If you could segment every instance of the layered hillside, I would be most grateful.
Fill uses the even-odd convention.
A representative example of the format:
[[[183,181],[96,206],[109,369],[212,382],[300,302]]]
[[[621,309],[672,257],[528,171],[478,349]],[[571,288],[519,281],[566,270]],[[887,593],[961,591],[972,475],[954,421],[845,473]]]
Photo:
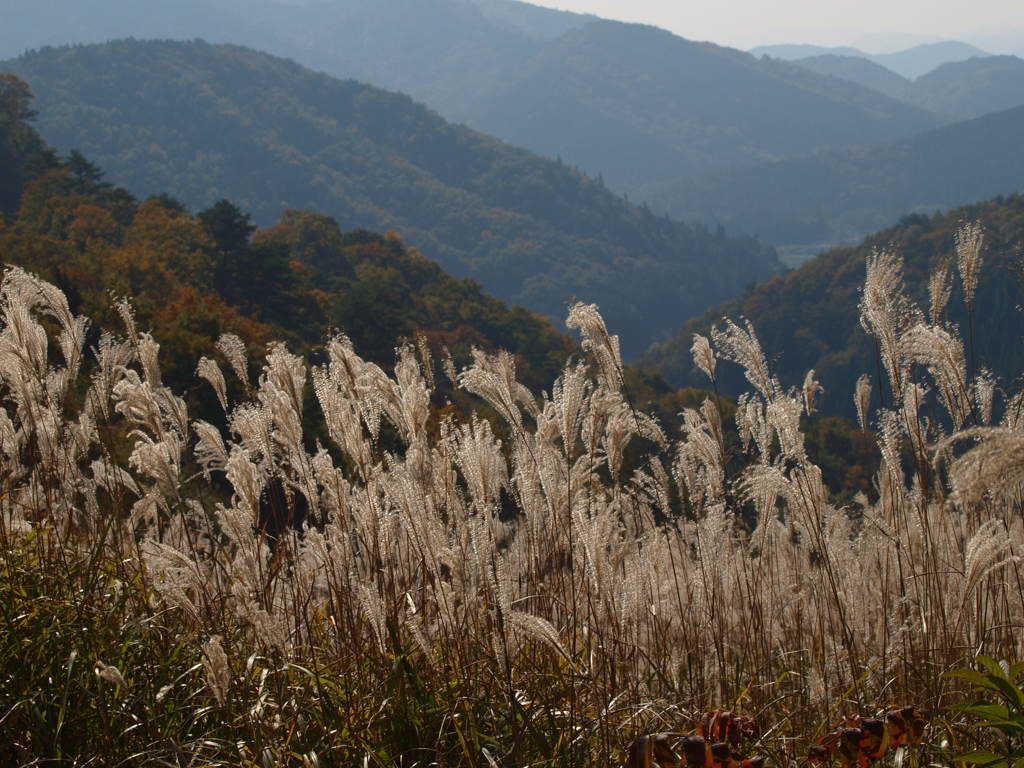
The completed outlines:
[[[516,355],[521,379],[548,389],[577,344],[541,317],[518,306],[511,308],[481,291],[477,282],[455,279],[392,233],[384,235],[364,230],[342,232],[334,218],[308,211],[287,210],[274,226],[261,230],[227,199],[193,215],[166,193],[139,203],[129,192],[104,180],[104,172],[77,151],[63,159],[43,144],[24,111],[19,121],[0,121],[0,158],[33,137],[35,148],[16,160],[13,171],[25,184],[20,204],[0,218],[0,254],[6,265],[20,266],[59,286],[68,297],[72,311],[86,313],[107,329],[123,325],[111,304],[111,296],[130,299],[135,326],[150,331],[160,345],[164,377],[179,391],[193,393],[204,388],[194,371],[200,355],[216,356],[218,337],[228,332],[255,349],[274,339],[287,342],[292,350],[315,357],[330,327],[344,332],[362,357],[390,370],[397,345],[420,337],[435,352],[446,348],[459,366],[470,363],[472,348],[494,351],[504,348]],[[12,75],[3,83],[20,83]]]
[[[981,269],[973,307],[973,358],[977,372],[984,366],[1004,381],[1012,381],[1024,365],[1024,316],[1019,309],[1024,289],[1019,282],[1021,246],[1024,242],[1024,195],[959,208],[944,214],[908,216],[897,225],[874,234],[857,247],[840,248],[824,253],[793,271],[753,288],[743,298],[718,306],[686,324],[675,338],[642,354],[637,363],[657,367],[674,386],[708,386],[708,379],[694,364],[690,350],[694,333],[706,334],[726,316],[739,323],[743,317],[752,323],[772,368],[785,386],[799,386],[810,368],[825,387],[820,406],[823,413],[854,415],[852,394],[856,380],[863,372],[871,375],[877,387],[876,348],[860,324],[858,311],[868,255],[877,250],[893,248],[904,258],[907,293],[927,311],[929,274],[943,266],[956,262],[955,234],[962,223],[978,221],[985,232]],[[956,277],[946,312],[948,321],[958,325],[965,338],[969,336],[963,289]],[[750,386],[736,365],[722,364],[717,373],[720,392],[738,394]]]
[[[449,119],[603,177],[614,191],[657,204],[653,185],[696,171],[806,154],[821,149],[872,145],[942,125],[946,119],[850,83],[841,83],[780,62],[761,61],[741,51],[688,41],[661,30],[554,11],[508,0],[351,0],[296,4],[272,0],[196,0],[170,5],[152,0],[43,0],[30,4],[0,0],[0,15],[10,22],[0,31],[0,57],[18,55],[29,46],[102,41],[121,37],[194,39],[244,44],[294,59],[315,69],[413,95]]]
[[[885,95],[911,103],[928,110],[960,119],[968,119],[1011,108],[1024,104],[1024,59],[1013,56],[996,56],[974,57],[965,61],[944,63],[933,70],[911,81],[873,61],[858,57],[829,54],[801,59],[796,64],[817,73],[855,82]]]
[[[830,153],[684,179],[664,190],[667,210],[672,217],[722,222],[728,231],[754,233],[774,244],[848,244],[892,224],[910,212],[930,213],[979,200],[1024,191],[1024,106],[945,127],[879,147]]]
[[[39,51],[2,66],[27,78],[36,94],[40,133],[63,152],[77,147],[107,170],[110,179],[140,195],[163,189],[196,211],[226,196],[266,227],[289,208],[312,209],[335,217],[342,229],[394,230],[453,275],[472,277],[497,296],[561,321],[567,302],[574,297],[603,306],[608,324],[622,336],[625,355],[636,353],[715,302],[737,295],[750,280],[765,279],[780,270],[775,255],[752,238],[728,239],[660,218],[617,197],[602,185],[563,164],[544,159],[449,123],[407,97],[311,72],[293,63],[242,48],[193,43],[123,41],[104,45]]]

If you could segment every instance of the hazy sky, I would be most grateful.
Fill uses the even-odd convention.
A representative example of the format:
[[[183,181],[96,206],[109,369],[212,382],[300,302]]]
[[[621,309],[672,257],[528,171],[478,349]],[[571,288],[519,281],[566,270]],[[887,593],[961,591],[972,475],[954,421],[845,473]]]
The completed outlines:
[[[991,37],[1014,33],[1013,37],[1024,36],[1024,0],[975,0],[969,3],[956,0],[530,0],[534,4],[597,15],[604,18],[645,23],[662,27],[688,39],[705,40],[746,49],[757,45],[788,42],[833,45],[860,43],[859,47],[896,50],[907,46],[894,40],[888,43],[880,35],[864,41],[863,36],[894,32],[915,35],[957,39]]]

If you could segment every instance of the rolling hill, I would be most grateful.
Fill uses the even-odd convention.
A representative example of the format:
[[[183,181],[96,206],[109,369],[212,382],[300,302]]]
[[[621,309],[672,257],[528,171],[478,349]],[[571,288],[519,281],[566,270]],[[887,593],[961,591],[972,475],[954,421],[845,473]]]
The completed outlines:
[[[860,58],[880,65],[906,79],[912,80],[931,71],[946,63],[964,61],[977,57],[984,57],[992,55],[977,47],[961,41],[942,41],[916,45],[899,51],[882,54],[871,54],[854,47],[826,47],[811,45],[773,45],[759,46],[750,50],[751,55],[766,56],[797,62],[813,57],[831,56]]]
[[[708,174],[683,181],[661,191],[671,217],[722,222],[729,231],[756,233],[769,242],[780,244],[848,244],[891,224],[907,213],[942,210],[974,201],[1024,191],[1024,106],[943,127],[880,147],[820,154],[812,157]]]
[[[868,256],[873,250],[895,247],[905,260],[906,293],[927,309],[929,273],[939,264],[956,260],[955,235],[961,223],[979,221],[985,232],[978,286],[974,301],[973,333],[977,366],[984,365],[1006,382],[1017,376],[1024,363],[1021,341],[1024,330],[1024,316],[1021,312],[1020,249],[1024,239],[1024,196],[1017,195],[958,208],[943,214],[907,216],[895,226],[877,232],[855,247],[838,248],[820,255],[796,269],[753,288],[740,299],[715,307],[685,325],[675,338],[640,355],[636,364],[656,367],[673,386],[708,386],[707,377],[694,365],[690,350],[694,333],[707,335],[712,325],[727,317],[739,322],[742,317],[751,321],[770,364],[784,386],[800,386],[807,371],[813,368],[825,389],[820,406],[823,413],[854,416],[852,395],[856,379],[863,373],[871,374],[877,394],[875,351],[871,338],[860,325],[858,309]],[[724,394],[740,394],[750,386],[737,365],[724,364],[718,368],[718,389]],[[959,325],[966,337],[967,322],[962,290],[957,277],[947,309],[948,321]]]
[[[824,55],[802,59],[794,63],[817,73],[856,82],[868,88],[932,111],[960,119],[969,119],[1024,104],[1024,60],[1014,56],[989,56],[972,58],[965,61],[945,63],[930,72],[911,81],[867,59],[850,56]]]
[[[600,183],[563,164],[544,159],[448,122],[408,97],[311,72],[292,62],[238,47],[191,43],[123,41],[104,45],[43,49],[0,66],[25,78],[35,92],[40,134],[63,153],[78,148],[109,172],[109,180],[143,196],[162,189],[197,211],[228,197],[264,227],[274,223],[287,209],[309,209],[332,215],[343,229],[398,230],[406,240],[458,277],[470,276],[499,298],[526,306],[560,322],[572,297],[600,304],[627,357],[663,338],[706,307],[739,294],[749,281],[769,278],[781,269],[774,253],[751,238],[728,238],[662,219],[615,196]]]
[[[855,85],[836,81],[781,62],[762,61],[736,50],[688,41],[661,30],[541,9],[511,0],[341,0],[301,4],[267,0],[190,0],[172,5],[151,0],[40,0],[34,3],[0,0],[0,57],[19,55],[26,47],[127,37],[197,39],[250,45],[339,77],[353,78],[412,95],[452,120],[603,177],[612,189],[654,204],[656,185],[693,172],[803,155],[819,150],[878,144],[944,124],[945,119]]]

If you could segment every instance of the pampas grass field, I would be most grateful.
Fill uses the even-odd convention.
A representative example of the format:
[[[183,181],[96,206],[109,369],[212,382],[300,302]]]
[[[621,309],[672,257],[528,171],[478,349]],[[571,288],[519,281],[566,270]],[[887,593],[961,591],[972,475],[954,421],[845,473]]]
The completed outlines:
[[[196,360],[197,369],[224,409],[222,424],[194,420],[182,398],[161,384],[159,347],[135,322],[129,301],[117,302],[122,327],[88,335],[88,319],[73,316],[61,291],[18,268],[7,269],[0,292],[0,561],[4,633],[0,642],[0,760],[12,765],[595,766],[621,763],[626,748],[641,734],[692,732],[704,712],[724,706],[758,723],[757,751],[772,765],[804,765],[808,747],[842,716],[912,705],[929,720],[925,744],[908,764],[953,761],[965,726],[950,708],[971,696],[968,681],[944,673],[974,666],[978,654],[1010,662],[1024,658],[1022,483],[1024,479],[1024,395],[974,366],[969,342],[942,318],[953,278],[962,281],[969,304],[982,260],[984,233],[968,224],[958,238],[959,267],[932,277],[928,308],[904,298],[899,254],[877,251],[868,262],[861,306],[863,328],[877,343],[879,365],[858,382],[857,406],[865,442],[877,441],[881,455],[871,494],[837,509],[806,446],[800,419],[814,419],[817,384],[811,370],[802,389],[786,391],[773,376],[752,329],[739,318],[694,341],[693,353],[712,387],[719,364],[743,365],[752,390],[740,399],[735,424],[724,424],[716,397],[685,413],[682,433],[669,435],[630,402],[618,349],[595,307],[576,303],[567,322],[582,335],[586,360],[570,360],[550,392],[530,392],[517,382],[513,356],[479,354],[466,370],[415,342],[398,348],[393,377],[360,358],[343,334],[325,341],[327,363],[314,367],[273,343],[261,363],[247,359],[239,338],[221,337],[219,358]],[[329,441],[310,437],[310,399],[314,399]]]

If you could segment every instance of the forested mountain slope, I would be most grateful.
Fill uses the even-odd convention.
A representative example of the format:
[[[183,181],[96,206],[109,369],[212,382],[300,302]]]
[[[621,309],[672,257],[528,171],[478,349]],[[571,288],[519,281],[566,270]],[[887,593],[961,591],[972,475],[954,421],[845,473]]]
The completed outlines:
[[[830,55],[799,59],[796,64],[817,73],[855,82],[889,96],[911,103],[928,110],[960,119],[968,119],[1018,106],[1024,104],[1024,59],[1014,56],[995,56],[975,57],[965,61],[944,63],[933,70],[911,81],[872,61],[859,57]]]
[[[108,171],[110,180],[142,196],[161,189],[198,211],[226,196],[264,226],[273,224],[286,209],[310,209],[333,216],[342,228],[393,229],[452,274],[473,277],[495,295],[561,321],[572,297],[602,305],[608,325],[621,335],[626,356],[636,353],[716,302],[736,296],[749,281],[768,278],[780,268],[774,253],[751,238],[725,238],[660,218],[615,196],[602,185],[563,164],[541,158],[448,122],[406,97],[305,70],[296,64],[242,48],[194,43],[123,41],[104,45],[41,50],[0,66],[23,76],[35,91],[41,134],[62,152],[79,149]]]
[[[722,222],[730,232],[751,232],[775,244],[852,243],[914,211],[928,213],[1024,190],[1024,106],[947,126],[880,147],[829,153],[683,179],[663,190],[668,212],[672,217]]]
[[[0,108],[0,158],[14,157],[12,176],[25,182],[20,203],[0,209],[0,260],[36,273],[64,290],[74,312],[84,312],[108,330],[123,325],[111,305],[111,296],[130,300],[137,328],[150,331],[161,346],[161,365],[166,382],[184,393],[204,388],[194,371],[200,355],[216,356],[220,334],[233,333],[255,350],[273,339],[286,342],[293,351],[315,357],[331,327],[345,332],[360,355],[388,370],[394,363],[396,345],[420,335],[435,353],[446,347],[458,367],[470,363],[472,347],[490,351],[505,349],[516,355],[520,377],[535,387],[550,387],[568,355],[578,351],[575,342],[538,315],[487,296],[473,280],[456,280],[398,237],[361,230],[342,232],[333,218],[308,211],[287,210],[274,226],[260,230],[232,203],[223,199],[194,216],[166,194],[139,202],[130,193],[105,181],[103,171],[77,151],[63,159],[45,145],[32,127],[25,84],[8,74],[0,83],[0,107],[17,100],[20,113]],[[98,331],[90,330],[90,343],[99,343]]]
[[[553,41],[467,112],[467,122],[483,131],[550,156],[558,154],[593,173],[601,171],[612,188],[622,188],[655,204],[658,198],[652,182],[704,170],[805,155],[823,149],[876,144],[940,125],[942,119],[849,82],[822,77],[786,62],[759,60],[734,49],[689,41],[654,27],[602,21],[588,24]]]
[[[839,82],[781,62],[762,61],[740,51],[692,42],[655,28],[593,19],[501,0],[334,0],[299,5],[270,0],[190,0],[172,5],[151,0],[40,0],[31,4],[0,0],[0,16],[8,21],[0,31],[0,57],[19,55],[26,46],[100,41],[119,37],[192,39],[240,43],[294,59],[317,70],[409,94],[453,120],[603,177],[614,191],[657,204],[653,185],[694,171],[806,154],[821,149],[872,145],[941,125],[947,120],[853,84]]]
[[[910,215],[897,225],[874,234],[858,246],[828,251],[799,268],[753,288],[743,298],[717,306],[687,323],[676,337],[640,356],[637,363],[657,367],[674,386],[707,386],[709,380],[694,364],[690,351],[694,333],[706,334],[726,316],[739,323],[745,317],[753,326],[772,368],[785,386],[799,386],[810,368],[825,387],[820,406],[823,413],[854,415],[852,394],[856,380],[863,373],[870,374],[877,388],[876,351],[871,338],[860,325],[858,309],[868,256],[876,249],[896,248],[904,259],[907,293],[928,310],[928,276],[942,264],[956,263],[955,235],[961,223],[979,221],[985,233],[980,274],[973,306],[974,357],[978,371],[984,365],[1005,382],[1012,382],[1024,364],[1024,317],[1019,308],[1022,302],[1020,251],[1024,242],[1024,196],[1015,195],[1008,198],[967,206],[934,216]],[[947,308],[949,322],[958,324],[965,340],[969,335],[961,282],[957,276]],[[722,364],[717,371],[719,391],[737,394],[750,387],[736,365]]]

